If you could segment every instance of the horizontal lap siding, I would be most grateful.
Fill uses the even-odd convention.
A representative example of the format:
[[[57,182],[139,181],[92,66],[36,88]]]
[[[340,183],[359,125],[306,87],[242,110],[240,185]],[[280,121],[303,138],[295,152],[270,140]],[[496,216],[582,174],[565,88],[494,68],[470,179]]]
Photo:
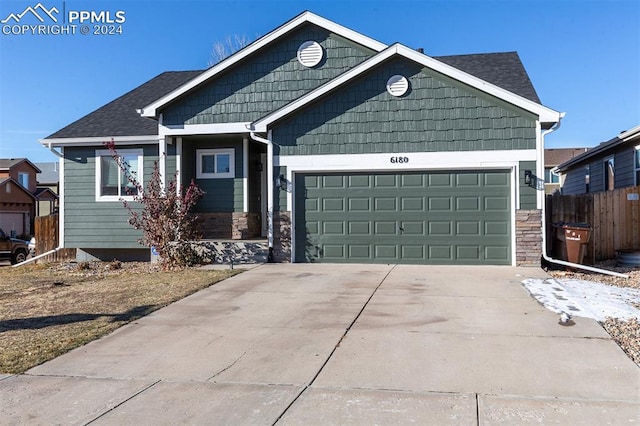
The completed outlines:
[[[65,148],[64,205],[64,246],[70,248],[141,248],[137,241],[142,236],[141,232],[134,229],[128,222],[130,216],[128,212],[120,201],[108,202],[96,202],[95,150],[102,147],[83,148]],[[154,161],[158,160],[158,149],[154,146],[144,146],[143,150],[144,158],[144,182],[148,181],[152,175]],[[126,147],[135,149],[141,147]]]
[[[291,117],[275,125],[273,131],[273,139],[279,155],[357,154],[364,153],[465,151],[536,149],[535,117],[529,113],[430,70],[403,59],[394,59],[379,66],[346,87],[336,91]],[[401,97],[394,97],[386,92],[386,82],[394,73],[406,76],[410,83],[409,93]]]
[[[187,96],[163,112],[163,124],[202,124],[253,121],[286,104],[326,82],[363,61],[373,55],[373,51],[345,40],[321,28],[311,25],[307,25],[247,60],[233,67],[191,95]],[[325,50],[325,59],[315,68],[306,68],[297,61],[297,50],[302,43],[310,40],[318,42]]]

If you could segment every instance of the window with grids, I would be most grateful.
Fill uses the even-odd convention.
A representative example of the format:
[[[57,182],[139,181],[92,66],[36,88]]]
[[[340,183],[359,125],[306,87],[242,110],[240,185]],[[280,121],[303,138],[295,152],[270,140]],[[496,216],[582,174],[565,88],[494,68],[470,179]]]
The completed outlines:
[[[123,199],[128,200],[132,200],[135,195],[138,195],[138,191],[135,185],[130,182],[129,177],[132,177],[142,185],[143,167],[143,155],[142,150],[125,150],[117,151],[127,168],[123,171],[119,166],[108,150],[100,150],[96,151],[96,201],[117,201]]]
[[[235,178],[235,169],[234,171],[235,160],[234,149],[201,149],[197,151],[196,166],[197,168],[196,177],[200,179],[215,178]]]

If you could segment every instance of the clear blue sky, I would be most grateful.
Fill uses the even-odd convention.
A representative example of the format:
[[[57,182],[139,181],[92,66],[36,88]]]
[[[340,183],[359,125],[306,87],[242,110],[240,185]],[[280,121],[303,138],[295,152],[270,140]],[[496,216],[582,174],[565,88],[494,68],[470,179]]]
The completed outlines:
[[[518,52],[545,106],[568,113],[560,129],[547,138],[547,147],[594,146],[640,123],[640,2],[616,0],[584,1],[561,0],[551,1],[467,1],[445,0],[423,1],[387,0],[262,1],[130,0],[65,0],[65,10],[124,11],[123,35],[0,35],[0,158],[28,157],[33,161],[55,161],[55,157],[36,142],[164,71],[204,69],[211,58],[211,45],[237,34],[254,38],[265,34],[303,11],[308,10],[385,43],[399,42],[413,48],[423,47],[428,56],[510,51]],[[0,20],[37,4],[38,0],[0,0]],[[63,9],[63,0],[40,0],[44,7]]]

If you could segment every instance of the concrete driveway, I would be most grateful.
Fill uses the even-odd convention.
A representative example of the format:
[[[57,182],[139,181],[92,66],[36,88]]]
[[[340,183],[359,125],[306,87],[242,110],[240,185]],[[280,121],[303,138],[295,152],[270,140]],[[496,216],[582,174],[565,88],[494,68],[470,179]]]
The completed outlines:
[[[624,424],[640,421],[640,369],[630,361],[595,321],[578,318],[572,327],[558,325],[558,316],[538,305],[519,284],[525,278],[547,277],[542,271],[533,268],[278,264],[261,266],[200,292],[122,328],[105,337],[18,376],[0,376],[0,424],[232,424],[500,424]]]

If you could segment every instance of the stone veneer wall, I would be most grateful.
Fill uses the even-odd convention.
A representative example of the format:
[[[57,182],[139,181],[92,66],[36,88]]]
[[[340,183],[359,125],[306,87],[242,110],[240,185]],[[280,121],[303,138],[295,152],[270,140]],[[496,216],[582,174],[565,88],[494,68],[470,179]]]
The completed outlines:
[[[519,266],[540,266],[542,253],[542,210],[516,210],[516,264]]]
[[[198,213],[198,221],[201,234],[204,239],[228,239],[241,240],[255,238],[259,238],[261,233],[261,219],[259,213],[232,212],[234,213]]]
[[[274,262],[291,262],[291,212],[285,211],[274,212]]]

